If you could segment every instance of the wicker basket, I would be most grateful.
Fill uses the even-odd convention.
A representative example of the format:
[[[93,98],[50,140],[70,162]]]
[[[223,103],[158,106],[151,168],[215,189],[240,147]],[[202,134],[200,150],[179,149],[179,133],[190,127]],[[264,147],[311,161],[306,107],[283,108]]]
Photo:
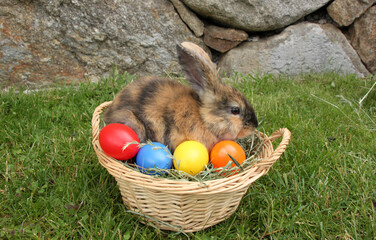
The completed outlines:
[[[230,217],[236,210],[243,196],[251,184],[259,178],[267,173],[272,166],[285,150],[291,135],[290,131],[286,128],[278,130],[269,137],[261,133],[260,134],[263,139],[263,147],[259,156],[263,159],[247,170],[226,178],[206,181],[204,183],[156,178],[139,172],[126,167],[118,161],[106,155],[101,148],[99,142],[98,137],[100,129],[100,115],[104,109],[109,106],[112,102],[104,102],[95,109],[92,120],[93,145],[99,161],[116,180],[120,190],[124,204],[132,211],[138,213],[143,216],[147,224],[166,230],[189,232],[193,232],[201,230],[214,225]],[[281,137],[283,137],[278,147],[274,150],[271,142]]]

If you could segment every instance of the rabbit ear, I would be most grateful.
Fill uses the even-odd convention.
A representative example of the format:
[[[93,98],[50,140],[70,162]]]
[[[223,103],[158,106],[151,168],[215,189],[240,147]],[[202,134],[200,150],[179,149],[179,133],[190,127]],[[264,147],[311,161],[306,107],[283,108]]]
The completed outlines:
[[[177,45],[177,49],[180,65],[181,63],[182,68],[186,74],[189,82],[199,95],[206,89],[215,89],[216,85],[221,82],[219,77],[215,66],[206,52],[201,48],[195,44],[190,42],[184,42]]]

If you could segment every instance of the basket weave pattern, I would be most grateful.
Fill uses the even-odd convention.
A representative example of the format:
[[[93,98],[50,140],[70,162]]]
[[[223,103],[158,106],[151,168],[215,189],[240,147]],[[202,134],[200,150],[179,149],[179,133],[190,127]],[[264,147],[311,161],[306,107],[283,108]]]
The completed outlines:
[[[146,216],[145,220],[147,224],[166,230],[190,232],[195,232],[214,225],[226,219],[232,215],[237,208],[242,198],[252,183],[268,172],[270,168],[277,160],[285,150],[291,136],[291,134],[288,129],[284,128],[278,130],[269,137],[260,132],[260,135],[263,139],[263,147],[257,158],[263,158],[249,169],[232,176],[224,178],[202,182],[194,182],[183,180],[175,180],[156,178],[131,169],[105,154],[100,146],[98,138],[100,130],[100,114],[112,103],[111,102],[104,102],[95,109],[92,119],[93,146],[99,161],[116,180],[120,190],[124,204],[131,210]],[[278,147],[274,151],[272,142],[281,137],[283,137]]]

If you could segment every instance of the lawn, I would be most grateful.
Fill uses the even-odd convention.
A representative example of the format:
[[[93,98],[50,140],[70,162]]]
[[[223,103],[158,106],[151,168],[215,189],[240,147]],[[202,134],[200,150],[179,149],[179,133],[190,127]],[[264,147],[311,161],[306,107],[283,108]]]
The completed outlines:
[[[214,226],[196,233],[186,234],[169,232],[142,225],[140,217],[128,212],[121,199],[115,180],[98,162],[91,143],[91,116],[96,106],[105,101],[111,100],[117,92],[136,77],[114,71],[113,75],[99,83],[83,83],[78,86],[61,86],[52,89],[25,93],[22,88],[2,91],[0,96],[0,238],[13,239],[212,239],[376,239],[376,87],[372,88],[376,80],[376,75],[365,78],[358,78],[354,76],[340,76],[335,73],[290,77],[270,75],[243,76],[237,73],[231,79],[234,86],[242,90],[253,105],[261,123],[259,130],[269,135],[279,128],[286,127],[292,132],[292,138],[285,153],[267,174],[252,184],[235,213],[228,219]]]

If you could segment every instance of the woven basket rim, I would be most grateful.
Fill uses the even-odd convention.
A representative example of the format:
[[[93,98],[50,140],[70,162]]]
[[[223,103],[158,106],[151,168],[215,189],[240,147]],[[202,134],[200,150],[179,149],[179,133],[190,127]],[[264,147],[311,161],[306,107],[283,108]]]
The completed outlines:
[[[98,138],[100,129],[100,116],[104,109],[108,107],[113,101],[107,101],[109,102],[104,102],[97,106],[93,114],[92,121],[92,132],[93,136],[92,143],[101,165],[107,169],[109,173],[115,177],[121,178],[125,178],[133,184],[156,190],[161,190],[178,194],[190,194],[194,193],[207,194],[224,191],[229,192],[238,190],[238,188],[243,188],[244,185],[248,185],[267,173],[271,167],[284,151],[290,139],[291,135],[290,131],[286,128],[282,128],[273,133],[270,137],[260,131],[260,134],[263,138],[263,147],[273,150],[272,142],[281,137],[283,138],[279,145],[270,155],[265,157],[253,166],[244,171],[238,173],[229,177],[203,181],[204,182],[181,180],[177,180],[161,178],[157,178],[137,171],[127,167],[115,159],[106,155],[100,147]],[[230,185],[232,187],[226,187],[226,185]],[[234,187],[234,184],[239,187]]]

